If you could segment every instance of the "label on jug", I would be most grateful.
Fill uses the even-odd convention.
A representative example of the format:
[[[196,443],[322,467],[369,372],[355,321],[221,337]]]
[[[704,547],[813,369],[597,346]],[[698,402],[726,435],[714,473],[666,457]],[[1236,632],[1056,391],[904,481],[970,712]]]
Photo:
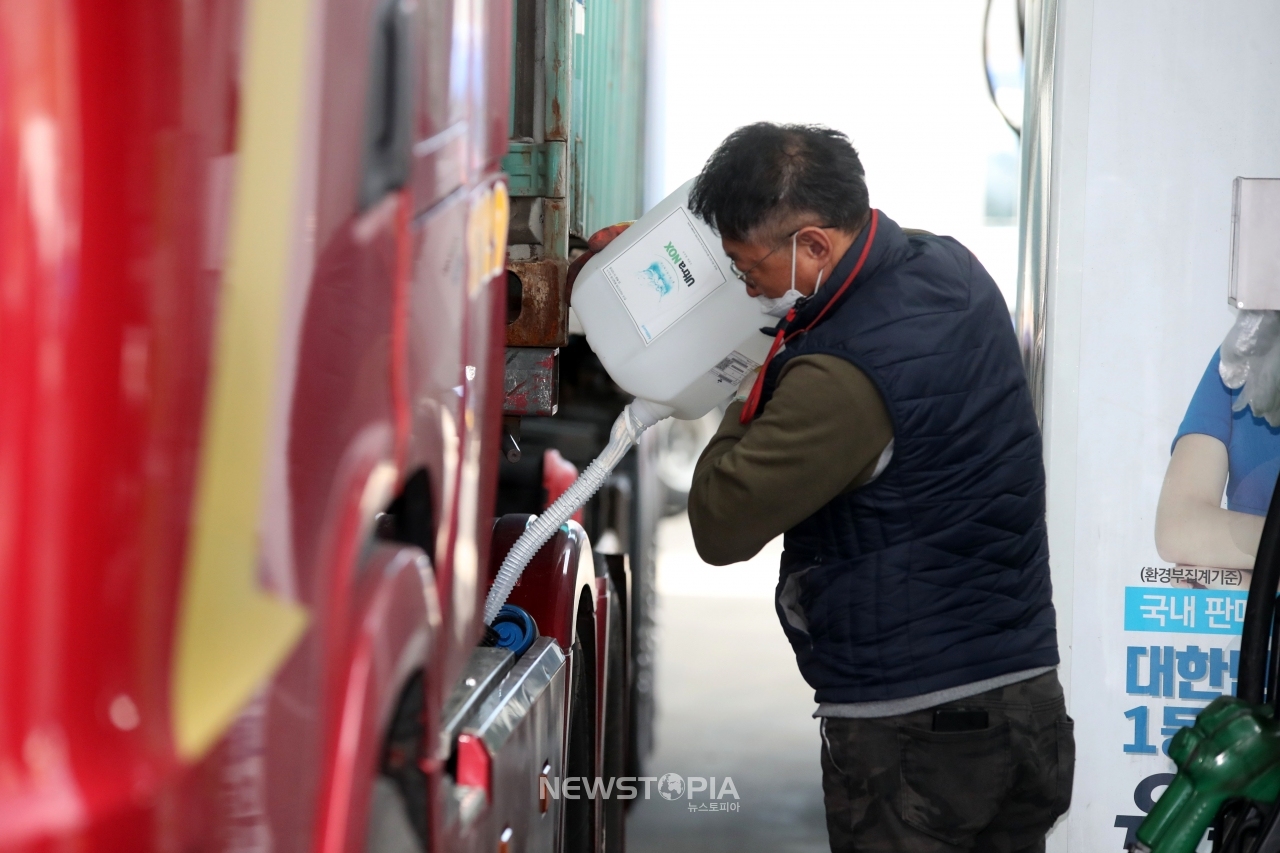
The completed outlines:
[[[736,350],[716,365],[710,372],[718,384],[736,388],[745,378],[749,374],[755,374],[760,365]]]
[[[602,272],[622,301],[646,346],[726,282],[726,278],[685,208],[676,208],[604,268]]]

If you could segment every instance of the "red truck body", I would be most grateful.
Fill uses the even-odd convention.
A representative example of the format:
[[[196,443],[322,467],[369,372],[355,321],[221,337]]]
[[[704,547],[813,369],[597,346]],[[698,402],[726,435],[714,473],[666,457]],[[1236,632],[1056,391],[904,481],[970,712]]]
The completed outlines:
[[[483,631],[502,414],[507,196],[500,164],[508,140],[510,5],[502,0],[112,0],[0,1],[0,850],[377,850],[378,784],[396,791],[422,846],[438,850],[614,847],[620,826],[600,803],[576,819],[538,797],[538,776],[568,762],[574,730],[591,738],[589,776],[608,764],[604,733],[627,716],[605,687],[620,677],[625,565],[605,572],[576,525],[542,551],[512,599],[534,613],[544,638],[543,684],[510,732],[442,722]],[[502,542],[522,523],[515,518],[496,528]]]

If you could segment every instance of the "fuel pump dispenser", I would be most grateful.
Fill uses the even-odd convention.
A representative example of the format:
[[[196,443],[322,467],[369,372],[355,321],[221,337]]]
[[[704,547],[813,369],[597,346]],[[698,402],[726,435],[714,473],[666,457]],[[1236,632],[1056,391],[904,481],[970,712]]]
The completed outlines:
[[[1217,698],[1199,714],[1194,725],[1177,732],[1168,750],[1179,771],[1137,830],[1133,853],[1192,853],[1212,825],[1214,853],[1280,853],[1280,685],[1280,609],[1275,604],[1280,577],[1280,489],[1273,491],[1258,547],[1247,603],[1241,643],[1237,695]],[[1222,348],[1222,377],[1229,387],[1243,388],[1237,407],[1251,406],[1254,416],[1280,423],[1280,242],[1273,237],[1280,229],[1280,180],[1237,178],[1234,184],[1229,302],[1241,312]]]
[[[1280,491],[1273,493],[1258,550],[1246,610],[1241,649],[1237,695],[1216,699],[1198,715],[1194,727],[1182,729],[1173,739],[1168,752],[1179,771],[1136,832],[1133,853],[1193,853],[1209,826],[1215,826],[1213,850],[1217,853],[1280,853],[1280,746],[1280,641],[1280,609],[1275,606],[1280,570]]]

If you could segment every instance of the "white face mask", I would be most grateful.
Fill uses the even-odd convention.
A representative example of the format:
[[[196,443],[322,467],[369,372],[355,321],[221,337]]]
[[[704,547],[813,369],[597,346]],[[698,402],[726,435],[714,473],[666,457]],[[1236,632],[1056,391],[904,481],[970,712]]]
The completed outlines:
[[[796,259],[796,247],[797,234],[792,234],[792,253],[790,287],[782,296],[773,298],[762,295],[755,297],[760,304],[762,313],[780,319],[785,319],[792,307],[804,296],[795,287]],[[815,285],[813,293],[816,294],[821,282],[823,271],[820,270]]]

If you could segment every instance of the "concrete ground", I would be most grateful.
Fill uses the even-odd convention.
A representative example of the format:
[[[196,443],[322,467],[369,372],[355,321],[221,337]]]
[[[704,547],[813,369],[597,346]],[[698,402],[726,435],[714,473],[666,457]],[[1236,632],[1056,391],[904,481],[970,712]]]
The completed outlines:
[[[730,776],[740,799],[728,795],[718,802],[739,804],[738,811],[688,811],[689,805],[711,805],[706,793],[687,793],[671,801],[661,797],[655,784],[650,799],[638,799],[628,818],[628,853],[825,853],[828,849],[823,810],[819,760],[820,740],[811,691],[798,674],[791,651],[774,613],[772,597],[781,545],[776,541],[750,562],[728,567],[708,567],[695,552],[685,515],[664,520],[659,532],[658,589],[660,594],[657,675],[658,713],[655,750],[645,771],[651,776],[715,777],[719,789]]]

